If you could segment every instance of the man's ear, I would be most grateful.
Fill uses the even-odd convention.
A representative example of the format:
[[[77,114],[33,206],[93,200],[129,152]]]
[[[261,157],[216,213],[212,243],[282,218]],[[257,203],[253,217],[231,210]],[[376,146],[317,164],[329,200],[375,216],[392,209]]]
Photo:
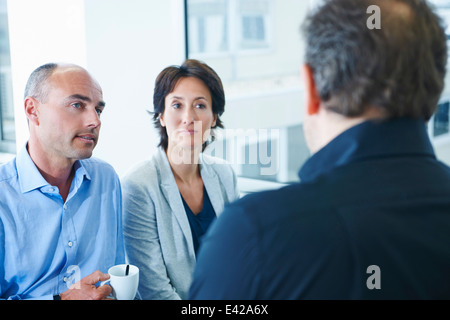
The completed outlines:
[[[305,101],[308,115],[312,115],[315,114],[319,111],[321,102],[319,95],[317,91],[315,82],[311,68],[308,65],[304,64],[301,71],[303,77],[305,88]]]
[[[27,117],[29,122],[39,125],[39,108],[38,110],[39,102],[35,99],[29,96],[25,98],[24,105],[26,117]]]

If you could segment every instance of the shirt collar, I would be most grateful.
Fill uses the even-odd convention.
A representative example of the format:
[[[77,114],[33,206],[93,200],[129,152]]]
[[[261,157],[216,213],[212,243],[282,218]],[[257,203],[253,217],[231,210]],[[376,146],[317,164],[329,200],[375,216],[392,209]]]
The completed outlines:
[[[43,177],[32,160],[27,150],[27,144],[25,144],[19,151],[16,158],[18,176],[21,189],[22,193],[28,192],[32,190],[41,188],[45,186],[51,186]],[[90,176],[82,162],[83,161],[76,161],[74,165],[75,175],[73,180],[79,188],[84,177],[90,180]]]
[[[91,180],[91,177],[87,169],[83,160],[78,160],[74,163],[74,167],[75,173],[73,181],[75,181],[77,189],[81,186],[81,184],[85,177],[87,180]]]
[[[424,120],[419,120],[404,118],[400,119],[390,120],[381,122],[367,121],[353,127],[345,131],[308,159],[299,172],[299,176],[302,182],[311,181],[339,166],[369,158],[405,155],[420,155],[436,158],[429,139]]]
[[[25,193],[38,188],[49,185],[49,184],[42,176],[32,160],[27,150],[27,144],[25,144],[19,151],[17,155],[17,169],[19,180],[20,185],[22,193]]]

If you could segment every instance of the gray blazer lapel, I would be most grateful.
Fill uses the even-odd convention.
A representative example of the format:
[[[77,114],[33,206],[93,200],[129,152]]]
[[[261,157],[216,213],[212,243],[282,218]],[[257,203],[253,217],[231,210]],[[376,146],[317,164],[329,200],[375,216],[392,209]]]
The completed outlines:
[[[180,194],[179,190],[177,186],[169,163],[166,155],[163,149],[159,148],[157,156],[158,167],[160,170],[161,190],[172,213],[176,218],[182,231],[189,248],[190,255],[195,257],[194,247],[193,242],[192,235],[189,223]]]
[[[205,165],[200,164],[200,171],[203,182],[206,190],[210,199],[212,205],[217,216],[218,216],[222,213],[224,206],[224,201],[222,193],[220,189],[220,183],[219,178],[216,173]]]

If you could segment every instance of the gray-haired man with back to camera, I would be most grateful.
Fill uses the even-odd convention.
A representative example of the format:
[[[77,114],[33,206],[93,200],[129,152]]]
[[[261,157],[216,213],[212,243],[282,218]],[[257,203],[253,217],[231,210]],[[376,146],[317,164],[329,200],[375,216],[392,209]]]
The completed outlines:
[[[108,268],[125,260],[123,247],[121,189],[119,179],[113,168],[102,161],[91,157],[98,140],[101,123],[100,116],[105,106],[101,88],[86,70],[76,65],[49,63],[38,68],[30,75],[25,91],[24,108],[28,121],[30,133],[29,139],[12,161],[0,167],[0,299],[55,299],[59,300],[106,299],[112,291],[110,285],[96,286],[97,282],[109,279]]]
[[[434,112],[444,86],[447,59],[446,36],[440,20],[424,0],[329,0],[310,15],[304,26],[306,38],[306,62],[303,69],[306,91],[304,127],[306,139],[313,154],[299,171],[301,182],[278,190],[248,196],[228,206],[207,234],[200,249],[190,293],[190,299],[450,299],[450,168],[437,160],[427,133],[427,122]],[[381,10],[381,28],[369,28],[367,8],[374,5]]]

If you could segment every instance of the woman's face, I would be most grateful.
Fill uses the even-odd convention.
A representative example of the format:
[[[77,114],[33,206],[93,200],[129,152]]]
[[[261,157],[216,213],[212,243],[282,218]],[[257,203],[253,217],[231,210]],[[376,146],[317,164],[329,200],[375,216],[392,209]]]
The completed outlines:
[[[193,77],[184,77],[179,80],[172,91],[165,97],[165,111],[160,117],[160,122],[163,127],[166,127],[168,138],[168,149],[173,149],[175,146],[183,148],[201,148],[203,143],[206,141],[210,134],[210,129],[215,126],[216,122],[217,116],[213,114],[211,94],[207,86],[200,79]]]

